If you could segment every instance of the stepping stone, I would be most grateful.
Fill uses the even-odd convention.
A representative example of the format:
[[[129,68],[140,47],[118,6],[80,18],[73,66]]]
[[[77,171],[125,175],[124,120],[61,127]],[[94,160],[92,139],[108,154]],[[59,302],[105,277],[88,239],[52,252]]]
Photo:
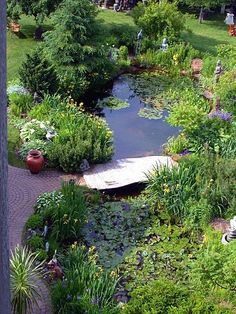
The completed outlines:
[[[212,100],[214,97],[213,93],[211,91],[205,90],[203,94],[204,97],[209,100]]]
[[[191,69],[192,67],[193,74],[199,74],[201,72],[203,64],[203,61],[201,59],[197,58],[195,59],[193,59],[191,65]]]

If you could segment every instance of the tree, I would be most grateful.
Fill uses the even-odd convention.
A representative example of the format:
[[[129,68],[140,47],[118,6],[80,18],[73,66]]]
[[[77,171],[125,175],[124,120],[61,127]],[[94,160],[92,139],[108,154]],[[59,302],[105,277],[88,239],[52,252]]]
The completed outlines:
[[[7,154],[7,107],[6,84],[6,0],[0,0],[0,282],[1,280],[0,289],[0,313],[9,314],[11,313],[10,304],[10,290],[9,267],[9,250],[8,227],[8,209],[7,186],[8,182],[7,177],[7,169],[8,165]]]
[[[185,21],[184,16],[178,9],[176,3],[171,3],[166,0],[160,1],[158,4],[155,0],[150,0],[146,5],[139,3],[133,10],[132,14],[135,22],[144,32],[149,38],[153,40],[157,40],[159,36],[166,36],[170,39],[175,39],[179,37],[180,33],[185,27]]]
[[[198,17],[200,24],[204,19],[204,9],[217,7],[218,6],[225,4],[226,1],[224,0],[184,0],[180,1],[182,2],[188,5],[188,6],[200,8],[199,17],[199,19]]]
[[[8,7],[8,16],[11,17],[15,15],[16,17],[16,12],[18,13],[18,17],[22,14],[30,15],[34,16],[35,20],[38,25],[42,23],[43,19],[47,16],[48,16],[53,12],[55,11],[61,1],[62,0],[9,0],[7,1]]]
[[[57,92],[58,88],[58,79],[55,71],[53,66],[43,55],[41,46],[36,49],[37,50],[33,50],[30,54],[27,54],[26,59],[23,63],[19,73],[21,81],[25,87],[29,89],[32,93],[36,92],[41,95],[46,94],[53,94]]]
[[[91,0],[64,0],[56,11],[52,16],[53,30],[45,34],[45,46],[44,50],[48,58],[54,66],[60,79],[60,93],[70,95],[76,100],[96,83],[101,83],[108,79],[111,71],[112,65],[108,60],[106,48],[94,40],[94,36],[96,31],[96,27],[95,18],[97,14],[97,8]]]

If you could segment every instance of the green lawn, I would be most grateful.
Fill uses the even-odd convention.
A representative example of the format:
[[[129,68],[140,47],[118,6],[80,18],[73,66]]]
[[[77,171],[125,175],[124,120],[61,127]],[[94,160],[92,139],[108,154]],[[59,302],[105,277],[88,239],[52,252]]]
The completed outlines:
[[[225,15],[220,15],[213,18],[206,20],[200,25],[197,18],[192,17],[187,19],[187,26],[190,31],[188,32],[184,32],[183,39],[190,42],[194,47],[204,52],[207,52],[212,54],[216,54],[216,46],[220,44],[233,44],[236,48],[236,37],[228,36],[228,26],[224,22]]]

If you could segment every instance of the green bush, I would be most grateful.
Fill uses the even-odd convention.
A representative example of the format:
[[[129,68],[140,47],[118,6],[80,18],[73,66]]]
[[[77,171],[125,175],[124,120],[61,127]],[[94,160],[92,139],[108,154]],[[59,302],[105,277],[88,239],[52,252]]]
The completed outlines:
[[[74,245],[63,258],[62,263],[66,281],[57,281],[52,290],[52,301],[55,313],[62,313],[66,314],[75,313],[81,314],[85,313],[98,314],[96,313],[106,314],[115,313],[113,297],[114,293],[115,293],[118,280],[116,276],[104,271],[96,265],[94,257],[91,253],[86,253],[84,249],[83,249]]]
[[[183,14],[179,11],[177,6],[175,3],[171,3],[166,0],[159,2],[152,0],[147,2],[146,6],[140,3],[134,8],[132,14],[134,18],[135,23],[144,31],[145,35],[154,40],[155,40],[159,37],[166,37],[170,40],[173,40],[179,37],[181,32],[185,27],[185,18]]]
[[[44,243],[43,238],[37,235],[33,235],[28,241],[27,239],[27,244],[33,252],[34,251],[35,251],[39,249],[43,249],[44,247]]]
[[[39,214],[34,214],[30,216],[26,223],[26,228],[29,229],[35,229],[39,228],[39,229],[43,227],[43,222],[44,224],[43,217]]]
[[[36,212],[42,214],[40,215],[44,215],[44,211],[53,206],[59,206],[60,203],[63,197],[63,194],[59,191],[54,191],[50,192],[47,192],[42,194],[38,197],[34,206]]]
[[[21,68],[19,72],[20,79],[24,86],[32,93],[36,92],[41,95],[46,94],[53,94],[57,92],[58,86],[58,79],[54,68],[50,62],[44,56],[42,46],[34,50],[29,54],[27,54],[26,59],[23,63]]]
[[[31,94],[13,93],[12,92],[9,96],[10,108],[10,113],[17,117],[20,117],[24,112],[24,114],[28,113],[33,106],[33,98]]]
[[[46,142],[42,140],[38,139],[34,139],[36,140],[31,140],[26,142],[22,144],[19,150],[19,154],[22,159],[25,160],[29,151],[33,149],[35,149],[40,150],[43,156],[46,157],[47,157],[47,153],[50,146],[51,142]]]
[[[32,117],[39,116],[42,118],[49,120],[51,125],[54,125],[57,133],[50,145],[49,149],[47,151],[47,156],[49,163],[55,167],[60,167],[66,172],[81,172],[80,165],[83,159],[87,159],[89,163],[98,163],[110,160],[113,153],[112,133],[109,129],[105,121],[99,117],[93,116],[84,112],[80,109],[72,102],[69,103],[60,99],[59,97],[52,97],[51,101],[48,96],[43,103],[34,108],[30,114]],[[27,127],[26,136],[30,136]]]
[[[183,43],[179,43],[171,46],[164,52],[160,50],[161,42],[156,42],[156,47],[149,49],[138,57],[138,62],[141,66],[150,67],[161,67],[169,72],[173,75],[179,75],[181,70],[185,70],[189,73],[191,70],[191,62],[193,58],[199,57],[200,53],[195,49],[191,45]]]
[[[182,302],[185,299],[189,297],[189,293],[187,288],[183,285],[179,285],[169,280],[165,279],[160,279],[152,282],[146,285],[136,288],[131,294],[131,300],[124,308],[121,314],[139,314],[148,313],[152,314],[175,313],[174,310],[178,308],[178,304]]]

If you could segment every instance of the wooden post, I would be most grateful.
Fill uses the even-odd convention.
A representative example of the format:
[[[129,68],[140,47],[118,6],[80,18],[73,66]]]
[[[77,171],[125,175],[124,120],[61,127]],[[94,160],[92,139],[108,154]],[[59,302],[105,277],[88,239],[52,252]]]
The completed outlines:
[[[11,314],[10,295],[10,289],[9,266],[9,250],[8,227],[8,208],[7,185],[7,172],[8,168],[7,149],[7,107],[6,84],[6,31],[7,27],[6,18],[6,0],[0,0],[0,313],[5,314]]]

